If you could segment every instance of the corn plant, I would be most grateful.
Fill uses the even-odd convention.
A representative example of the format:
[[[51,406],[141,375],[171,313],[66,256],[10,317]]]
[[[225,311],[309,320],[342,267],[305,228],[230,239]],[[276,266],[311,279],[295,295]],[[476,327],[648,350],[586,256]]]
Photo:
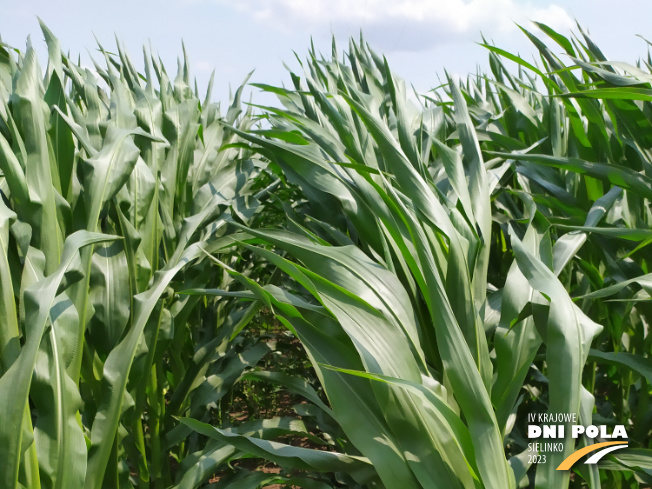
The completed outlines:
[[[238,133],[272,161],[271,167],[304,195],[288,212],[288,231],[248,230],[256,239],[247,246],[297,281],[294,294],[262,286],[234,270],[229,272],[254,292],[303,343],[353,453],[367,457],[377,474],[365,484],[389,487],[568,487],[571,473],[554,469],[575,449],[568,433],[564,452],[548,454],[549,462],[538,469],[528,465],[525,419],[530,412],[575,413],[584,424],[607,420],[631,426],[633,449],[598,467],[578,468],[573,483],[597,487],[635,487],[649,481],[650,441],[650,340],[644,302],[649,296],[646,254],[649,241],[649,175],[645,140],[633,140],[629,132],[647,123],[641,108],[646,89],[600,88],[605,84],[628,88],[645,82],[640,69],[620,67],[635,76],[618,75],[614,65],[607,65],[590,39],[569,41],[542,24],[541,29],[573,56],[581,81],[537,38],[526,32],[541,51],[545,71],[490,45],[493,79],[485,75],[464,84],[452,79],[421,107],[414,107],[384,61],[362,44],[351,43],[346,61],[320,59],[313,50],[301,77],[292,73],[293,89],[257,85],[278,95],[284,109],[266,108],[273,132]],[[626,303],[604,303],[596,299],[619,293]],[[517,76],[504,67],[506,60],[516,61],[521,69]],[[637,155],[634,169],[624,166],[627,153]],[[627,134],[614,131],[617,125],[630,124]],[[632,298],[631,285],[644,287]],[[274,248],[253,246],[261,239]],[[193,424],[208,435],[210,428]],[[638,253],[638,264],[629,257]]]

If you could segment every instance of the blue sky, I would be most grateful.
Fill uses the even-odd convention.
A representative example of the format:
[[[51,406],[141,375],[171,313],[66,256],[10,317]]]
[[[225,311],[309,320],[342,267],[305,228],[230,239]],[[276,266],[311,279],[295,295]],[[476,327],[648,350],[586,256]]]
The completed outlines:
[[[29,34],[44,58],[43,43],[36,16],[40,16],[61,41],[63,47],[89,64],[87,53],[96,53],[95,35],[108,50],[115,45],[114,35],[118,36],[133,58],[141,59],[142,45],[151,42],[170,72],[175,70],[176,57],[180,55],[182,38],[189,54],[192,73],[197,77],[200,87],[205,86],[212,70],[216,71],[215,98],[225,100],[228,96],[228,87],[238,85],[248,72],[256,69],[251,81],[273,84],[289,83],[283,62],[298,70],[293,51],[303,57],[307,51],[311,37],[319,50],[329,53],[332,34],[343,50],[350,36],[357,36],[361,29],[371,46],[386,55],[393,70],[422,92],[438,84],[437,76],[444,70],[462,75],[475,71],[477,65],[486,66],[487,53],[477,45],[481,32],[501,47],[530,57],[531,45],[513,22],[527,26],[530,20],[542,21],[567,34],[577,18],[609,58],[631,62],[647,54],[646,44],[636,34],[652,39],[652,1],[630,0],[624,2],[575,0],[565,2],[497,0],[239,0],[235,2],[224,0],[115,0],[111,3],[91,0],[23,0],[3,5],[0,20],[0,36],[3,41],[22,49]]]

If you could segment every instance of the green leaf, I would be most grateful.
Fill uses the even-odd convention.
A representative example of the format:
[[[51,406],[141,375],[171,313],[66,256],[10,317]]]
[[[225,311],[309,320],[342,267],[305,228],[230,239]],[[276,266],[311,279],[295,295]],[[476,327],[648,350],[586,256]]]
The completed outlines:
[[[16,488],[21,454],[21,433],[23,426],[23,416],[37,359],[37,355],[42,338],[51,321],[58,289],[64,278],[65,274],[78,258],[78,251],[83,247],[98,243],[114,240],[115,237],[81,231],[72,235],[66,240],[59,267],[50,275],[31,286],[25,291],[24,300],[26,339],[20,354],[16,360],[0,379],[0,416],[5,422],[0,430],[0,457],[2,457],[5,469],[0,476],[3,487]],[[63,457],[71,455],[66,452]],[[61,367],[58,371],[63,375]]]
[[[190,418],[181,418],[181,422],[201,434],[210,438],[229,443],[241,450],[259,457],[266,458],[282,466],[303,470],[315,470],[319,472],[342,472],[349,473],[361,483],[370,478],[373,472],[368,461],[362,457],[354,457],[335,452],[321,451],[292,446],[280,443],[242,435],[223,430]]]

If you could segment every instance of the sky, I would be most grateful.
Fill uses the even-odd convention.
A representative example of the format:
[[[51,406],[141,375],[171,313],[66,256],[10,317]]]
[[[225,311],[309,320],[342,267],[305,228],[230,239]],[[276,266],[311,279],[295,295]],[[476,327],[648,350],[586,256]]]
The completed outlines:
[[[142,59],[142,45],[151,43],[169,72],[176,72],[176,58],[181,55],[183,41],[190,59],[191,72],[197,79],[201,91],[205,89],[211,73],[215,69],[214,99],[227,102],[230,87],[236,88],[251,70],[255,70],[250,81],[275,85],[290,84],[285,64],[300,74],[295,52],[301,59],[306,56],[312,40],[318,51],[330,54],[331,38],[335,38],[341,51],[346,49],[349,37],[359,38],[360,30],[373,49],[385,55],[394,72],[422,93],[437,85],[445,70],[463,76],[487,66],[487,51],[479,45],[482,35],[500,47],[532,60],[535,51],[516,23],[535,31],[532,20],[545,23],[568,36],[578,21],[610,59],[632,63],[647,54],[647,44],[637,34],[652,41],[652,3],[648,0],[626,0],[619,2],[596,0],[545,1],[489,0],[115,0],[111,2],[90,0],[0,0],[4,3],[0,17],[0,39],[8,44],[23,50],[28,35],[45,63],[46,53],[37,15],[60,40],[63,49],[91,66],[89,55],[98,60],[96,37],[108,51],[114,48],[116,36],[136,62]],[[254,87],[246,92],[257,103],[270,103]]]

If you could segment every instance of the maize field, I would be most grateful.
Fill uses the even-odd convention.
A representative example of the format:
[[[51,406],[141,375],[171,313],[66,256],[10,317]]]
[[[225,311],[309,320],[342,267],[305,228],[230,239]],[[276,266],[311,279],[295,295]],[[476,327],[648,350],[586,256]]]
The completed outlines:
[[[54,35],[42,24],[49,57],[42,66],[29,42],[25,50],[0,45],[0,489],[226,488],[477,489],[651,488],[652,481],[652,76],[651,56],[634,65],[608,60],[582,29],[570,39],[536,22],[537,34],[522,27],[524,41],[533,43],[541,56],[536,65],[485,41],[490,70],[464,79],[448,76],[426,95],[416,95],[362,39],[326,57],[312,48],[287,87],[252,84],[279,99],[274,107],[242,102],[243,84],[224,108],[196,89],[185,52],[174,75],[146,48],[140,72],[120,44],[114,52],[99,46],[92,70],[69,58]],[[622,427],[627,445],[589,464],[584,457],[567,470],[556,469],[576,451],[611,438]],[[564,426],[554,437],[534,437],[532,425]],[[587,427],[603,426],[597,437]]]

